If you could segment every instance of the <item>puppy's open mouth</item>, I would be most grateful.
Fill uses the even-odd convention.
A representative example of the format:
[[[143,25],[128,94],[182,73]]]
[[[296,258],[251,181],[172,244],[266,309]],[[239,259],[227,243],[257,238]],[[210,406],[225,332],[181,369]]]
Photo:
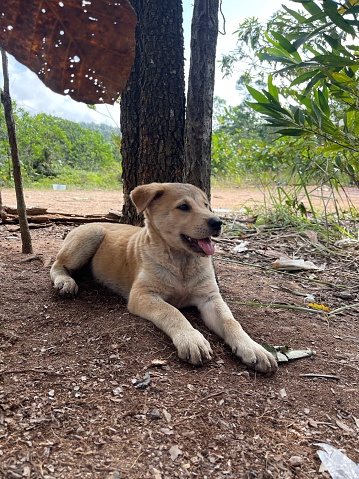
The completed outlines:
[[[185,235],[181,235],[183,241],[194,251],[198,253],[208,255],[208,256],[213,255],[215,251],[215,247],[214,243],[211,239],[211,238],[196,239]]]

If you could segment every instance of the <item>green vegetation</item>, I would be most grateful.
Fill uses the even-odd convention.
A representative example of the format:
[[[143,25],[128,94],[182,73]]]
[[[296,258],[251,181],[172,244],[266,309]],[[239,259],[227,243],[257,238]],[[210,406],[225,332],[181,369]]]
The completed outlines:
[[[118,188],[120,181],[121,170],[120,161],[120,143],[119,132],[114,128],[100,125],[99,128],[106,131],[106,137],[94,126],[90,129],[88,123],[84,127],[76,123],[43,113],[33,116],[15,105],[15,118],[17,130],[17,137],[22,167],[24,185],[34,187],[47,187],[56,182],[83,188]],[[6,185],[12,185],[12,168],[4,118],[2,109],[0,109],[0,180]]]
[[[225,75],[232,75],[237,64],[246,65],[237,83],[243,102],[237,107],[227,107],[217,100],[213,139],[213,169],[215,174],[239,176],[243,179],[249,179],[260,187],[266,197],[266,222],[285,225],[323,227],[328,239],[329,229],[345,236],[356,235],[356,222],[348,223],[348,219],[357,220],[357,213],[346,196],[344,185],[359,186],[359,83],[358,0],[334,1],[293,0],[299,11],[285,7],[274,15],[265,26],[252,17],[239,26],[236,49],[222,59],[222,69]],[[334,216],[326,211],[328,196],[332,198],[341,195],[346,200],[348,215],[344,215],[336,201]],[[321,199],[323,215],[318,213],[311,202],[314,194],[326,190]],[[319,187],[314,192],[310,184]]]
[[[359,10],[356,0],[345,2],[301,0],[293,0],[304,7],[304,11],[296,11],[286,7],[271,18],[267,25],[262,25],[254,18],[246,20],[238,29],[237,50],[223,59],[222,66],[225,74],[231,74],[237,61],[247,62],[248,68],[237,83],[240,88],[245,84],[252,99],[244,98],[245,104],[261,115],[266,122],[268,132],[266,146],[260,144],[260,153],[254,152],[256,159],[252,161],[263,171],[280,169],[281,173],[289,173],[292,181],[329,183],[336,188],[343,182],[359,186],[359,113],[358,92],[359,82],[357,57],[359,52],[357,33],[359,22],[356,17]],[[277,140],[268,143],[269,132]],[[276,70],[265,78],[264,71]]]

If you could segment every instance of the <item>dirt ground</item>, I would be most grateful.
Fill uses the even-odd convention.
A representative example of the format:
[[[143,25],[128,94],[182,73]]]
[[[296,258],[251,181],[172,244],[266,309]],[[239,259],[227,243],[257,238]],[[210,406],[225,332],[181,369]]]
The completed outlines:
[[[122,205],[122,191],[107,191],[71,190],[60,191],[27,189],[25,193],[25,200],[27,207],[35,206],[48,208],[49,212],[88,214],[103,214],[113,209],[121,211]],[[269,203],[271,194],[276,195],[275,191],[269,195],[268,191],[255,187],[227,187],[212,189],[211,203],[213,208],[221,209],[242,210],[249,210],[257,207],[265,202]],[[333,193],[326,187],[319,189],[315,187],[308,187],[312,203],[319,209],[333,211]],[[347,208],[352,205],[359,207],[359,188],[349,187],[336,196],[336,200],[341,207]],[[14,189],[3,189],[2,194],[4,204],[10,206],[16,206],[16,198]],[[308,202],[304,194],[298,197],[298,202],[302,201],[308,207]]]
[[[214,353],[212,361],[202,367],[192,367],[179,360],[171,341],[150,323],[128,313],[124,300],[85,277],[79,279],[80,293],[76,300],[60,300],[51,287],[49,270],[64,237],[74,226],[47,224],[31,229],[35,255],[22,255],[18,225],[0,225],[0,478],[60,479],[87,478],[103,479],[148,478],[252,479],[281,478],[323,479],[331,476],[321,468],[317,443],[328,443],[344,451],[354,462],[359,463],[359,351],[358,314],[359,308],[358,249],[315,244],[314,235],[279,229],[271,232],[229,219],[224,236],[217,245],[214,262],[222,294],[236,317],[255,340],[273,345],[288,345],[294,349],[312,348],[314,356],[280,364],[276,375],[268,377],[253,373],[241,364],[216,336],[205,328],[194,310],[185,310],[185,315],[211,343]],[[103,213],[120,208],[120,192],[58,191],[26,191],[27,206],[47,206],[50,211],[84,214]],[[320,271],[284,273],[270,267],[274,260],[284,255],[305,259],[327,267]],[[230,189],[213,191],[212,204],[217,208],[240,208],[251,196],[251,191]],[[308,308],[310,302],[323,304],[332,310],[331,315]],[[4,205],[16,204],[13,192],[5,189],[3,196]],[[241,240],[248,242],[246,250],[237,254],[233,250]]]

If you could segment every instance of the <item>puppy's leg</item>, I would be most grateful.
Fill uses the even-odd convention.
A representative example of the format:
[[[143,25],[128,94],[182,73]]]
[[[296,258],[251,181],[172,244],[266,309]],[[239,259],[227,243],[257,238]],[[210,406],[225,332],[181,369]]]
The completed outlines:
[[[199,365],[211,358],[212,351],[209,343],[198,330],[194,329],[188,321],[180,312],[178,309],[166,302],[158,295],[151,293],[144,293],[132,288],[129,299],[128,308],[130,312],[150,321],[170,337],[178,351],[178,356],[183,360],[195,365]]]
[[[78,291],[78,286],[70,274],[79,269],[89,262],[99,247],[105,235],[105,229],[99,225],[83,225],[70,232],[66,238],[62,246],[50,271],[50,275],[55,288],[63,296],[70,296],[74,297]]]
[[[250,336],[243,330],[241,326],[234,318],[229,308],[218,292],[199,305],[198,306],[205,324],[226,342],[230,346],[232,350],[242,361],[246,365],[262,373],[275,372],[277,368],[277,364],[272,354],[267,351],[260,345],[250,338]]]

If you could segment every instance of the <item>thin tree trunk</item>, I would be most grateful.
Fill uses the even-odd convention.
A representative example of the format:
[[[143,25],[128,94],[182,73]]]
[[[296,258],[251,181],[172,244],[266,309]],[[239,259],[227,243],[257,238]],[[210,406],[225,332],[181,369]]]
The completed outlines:
[[[12,158],[13,172],[17,202],[17,206],[22,244],[22,253],[28,254],[33,252],[31,237],[28,225],[26,213],[26,208],[23,191],[21,171],[16,135],[16,130],[13,115],[12,103],[9,86],[8,61],[7,56],[4,50],[0,48],[2,60],[4,83],[4,88],[1,92],[1,100],[3,104],[11,154]]]
[[[182,19],[182,0],[132,0],[131,3],[137,13],[138,25],[136,32],[136,56],[134,66],[121,99],[121,120],[123,167],[124,201],[121,221],[125,223],[139,224],[143,219],[138,217],[129,198],[129,193],[135,186],[155,181],[160,182],[182,182],[184,178],[184,134],[185,112],[184,53]]]
[[[182,0],[143,0],[143,18],[140,26],[142,50],[141,55],[141,104],[140,127],[140,164],[139,179],[142,184],[153,181],[160,182],[183,182],[185,167],[184,158],[185,99],[184,62],[183,17]]]
[[[139,86],[140,68],[140,41],[139,26],[137,23],[136,30],[136,52],[133,66],[125,88],[121,96],[121,116],[120,120],[122,140],[121,140],[122,174],[124,202],[120,221],[127,224],[142,225],[143,218],[138,216],[136,209],[130,199],[130,193],[139,183],[138,177],[140,157],[140,132],[139,127],[140,105],[140,90]],[[141,0],[132,0],[132,4],[135,11],[139,10],[138,6]]]
[[[195,0],[191,28],[191,53],[187,100],[185,149],[186,165],[186,180],[204,190],[210,197],[211,151],[213,99],[215,72],[215,63],[218,29],[218,18],[219,0]]]

